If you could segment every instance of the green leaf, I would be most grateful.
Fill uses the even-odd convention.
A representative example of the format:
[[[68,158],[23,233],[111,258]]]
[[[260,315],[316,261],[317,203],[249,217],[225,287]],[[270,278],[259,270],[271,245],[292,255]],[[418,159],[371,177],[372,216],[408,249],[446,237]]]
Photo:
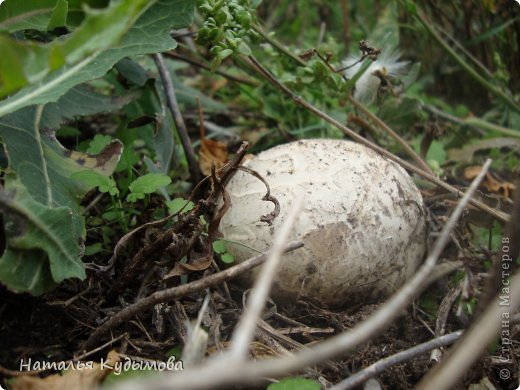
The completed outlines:
[[[108,98],[80,87],[73,89],[56,103],[49,104],[43,107],[29,107],[7,116],[0,118],[0,134],[8,153],[10,167],[17,175],[35,200],[50,207],[57,207],[66,206],[79,213],[79,201],[87,191],[93,188],[71,178],[72,173],[92,169],[106,176],[111,175],[117,163],[123,147],[120,142],[116,140],[111,143],[99,155],[94,155],[66,150],[55,138],[52,129],[58,128],[63,121],[78,115],[87,115],[116,109],[125,103],[125,99],[118,99]]]
[[[174,128],[172,117],[166,114],[157,117],[157,121],[158,121],[152,142],[152,146],[155,153],[155,165],[157,168],[157,172],[167,174],[170,170],[172,160],[174,153],[174,137],[172,129]]]
[[[228,107],[220,102],[211,98],[203,91],[191,87],[184,84],[185,79],[177,75],[181,62],[167,59],[166,63],[171,75],[172,81],[174,85],[179,102],[195,108],[197,107],[197,99],[199,100],[205,112],[211,111],[220,113],[228,111]],[[164,89],[160,81],[158,88],[161,92],[161,98],[163,93]],[[166,105],[165,100],[161,104]],[[169,115],[165,115],[165,119],[168,118]],[[182,69],[186,64],[182,64]]]
[[[5,252],[0,261],[0,280],[10,288],[17,288],[26,291],[33,289],[42,270],[43,265],[37,262],[37,252],[41,257],[39,258],[41,263],[45,262],[44,252],[48,257],[53,282],[59,283],[65,279],[74,277],[84,279],[86,274],[80,257],[81,253],[78,243],[80,237],[74,226],[73,212],[69,207],[52,208],[34,200],[20,181],[9,177],[6,181],[5,190],[0,191],[0,206],[4,214],[7,243]],[[31,251],[30,261],[35,268],[34,272],[29,274],[25,273],[24,280],[17,277],[11,280],[10,275],[16,274],[16,266],[21,265],[25,262],[24,252]]]
[[[321,390],[321,385],[317,382],[313,380],[302,378],[289,378],[283,379],[276,383],[271,384],[266,388],[269,390]]]
[[[47,30],[52,30],[58,27],[62,27],[66,26],[66,22],[68,11],[68,0],[58,0],[54,8],[47,26]]]
[[[74,64],[68,64],[46,76],[38,83],[27,87],[6,99],[0,102],[0,117],[29,105],[46,103],[56,100],[73,87],[84,82],[101,77],[121,59],[130,56],[160,52],[170,50],[176,47],[176,43],[170,36],[170,29],[185,27],[192,23],[194,8],[194,0],[158,0],[140,17],[135,24],[124,36],[118,44],[106,50],[98,50]],[[5,62],[3,57],[0,67]]]
[[[124,58],[116,64],[116,68],[121,75],[136,85],[141,87],[145,85],[149,77],[144,69],[135,61],[131,60],[127,58]]]
[[[3,66],[0,82],[0,97],[6,96],[27,84],[34,83],[43,79],[48,73],[58,69],[67,64],[73,65],[95,52],[105,50],[115,45],[134,23],[143,10],[150,5],[147,0],[122,0],[111,4],[104,10],[88,10],[85,20],[75,31],[63,38],[57,39],[46,45],[17,40],[6,37],[0,37],[0,48],[3,53],[3,58],[9,64],[17,64],[18,68],[11,70]],[[16,73],[18,83],[7,82],[11,77],[11,73]],[[21,72],[24,78],[20,78]]]
[[[185,199],[181,198],[176,198],[172,200],[167,202],[166,203],[166,204],[168,208],[169,214],[175,214],[177,213],[182,209],[184,213],[189,211],[195,207],[194,203],[190,201],[186,201]]]
[[[86,6],[94,7],[98,8],[106,6],[108,0],[41,0],[33,1],[7,0],[0,5],[0,32],[12,33],[18,31],[30,29],[32,30],[45,31],[50,30],[56,27],[74,24],[68,19],[84,19],[85,15],[84,8]],[[62,24],[65,19],[66,24]]]
[[[427,116],[423,109],[423,103],[420,99],[407,97],[400,99],[395,98],[387,99],[380,108],[378,116],[392,128],[406,130],[413,126],[414,124],[425,120]]]
[[[28,291],[34,294],[40,294],[46,291],[67,277],[83,277],[84,269],[79,259],[83,246],[84,222],[79,201],[88,190],[94,188],[92,184],[82,182],[71,177],[74,172],[84,171],[89,168],[101,175],[111,175],[121,153],[121,143],[116,140],[96,156],[67,150],[55,139],[52,129],[56,128],[66,119],[79,115],[87,115],[117,108],[126,100],[109,98],[78,87],[71,90],[56,103],[35,107],[28,107],[0,119],[0,134],[9,158],[9,168],[17,174],[16,182],[7,177],[6,188],[14,188],[15,195],[4,193],[4,212],[7,206],[12,218],[14,207],[25,207],[24,212],[30,212],[32,218],[40,217],[43,221],[31,221],[38,227],[42,242],[26,238],[22,240],[8,240],[15,236],[7,234],[8,242],[7,249],[0,261],[0,280],[10,288],[16,291]],[[56,254],[56,249],[44,247],[48,240],[45,235],[46,227],[53,233],[62,228],[67,229],[67,235],[59,234],[68,240],[63,255]],[[17,221],[24,221],[28,218],[23,212]],[[56,226],[46,226],[47,221],[55,221]],[[25,222],[14,224],[21,227],[31,224]],[[6,229],[10,222],[6,217]],[[70,262],[72,257],[77,263]],[[61,271],[62,263],[66,263]]]
[[[130,184],[129,189],[132,193],[128,195],[127,200],[134,203],[137,199],[143,199],[146,194],[150,194],[154,192],[160,188],[165,186],[171,183],[171,178],[166,175],[158,173],[148,173],[138,178]]]
[[[0,259],[0,280],[11,290],[15,292],[28,292],[36,296],[40,295],[53,289],[57,285],[53,280],[50,270],[48,257],[45,252],[38,250],[15,250],[11,249],[5,251],[3,255]]]
[[[43,31],[47,30],[53,15],[56,13],[56,8],[61,1],[54,0],[22,1],[15,1],[9,0],[0,5],[0,32],[7,32],[11,33],[17,31],[28,29],[33,29]]]
[[[87,152],[91,154],[95,154],[99,153],[112,141],[112,137],[108,135],[98,134],[94,136],[94,137],[90,143]]]
[[[223,263],[230,264],[234,263],[235,259],[233,255],[231,253],[227,252],[221,255],[221,260]]]
[[[442,143],[436,140],[434,140],[430,145],[430,146],[427,153],[426,160],[430,161],[430,160],[438,162],[440,166],[441,165],[445,162],[447,157],[447,153]]]
[[[248,56],[252,54],[252,52],[250,48],[246,43],[242,41],[239,45],[238,47],[238,51],[242,54]]]
[[[85,249],[84,255],[87,256],[91,256],[98,253],[102,250],[102,243],[98,242],[97,243],[87,246]]]
[[[97,187],[101,193],[109,193],[113,196],[119,195],[119,191],[114,180],[110,177],[105,176],[93,170],[83,170],[85,171],[76,172],[71,175],[71,179],[80,181],[84,183],[91,188]]]
[[[214,252],[218,254],[222,254],[226,252],[227,252],[226,245],[225,247],[225,242],[221,240],[217,240],[212,243],[213,248]]]

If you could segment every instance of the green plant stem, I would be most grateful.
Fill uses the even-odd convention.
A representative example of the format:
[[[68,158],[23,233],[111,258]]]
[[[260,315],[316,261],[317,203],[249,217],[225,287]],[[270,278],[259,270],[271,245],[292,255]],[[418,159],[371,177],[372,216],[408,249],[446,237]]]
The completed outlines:
[[[295,102],[306,109],[335,127],[358,142],[366,146],[379,153],[385,157],[399,164],[404,168],[419,175],[427,180],[448,191],[455,194],[459,197],[462,195],[461,191],[431,174],[402,159],[373,143],[367,140],[355,132],[301,98],[301,96],[297,95],[279,81],[252,56],[248,56],[252,69],[253,69],[279,89]],[[496,219],[502,222],[507,222],[509,219],[509,215],[493,208],[473,198],[469,202],[469,203],[492,216]]]
[[[497,82],[493,74],[474,56],[459,42],[446,31],[438,26],[437,28],[441,34],[445,35],[447,39],[453,43],[456,47],[459,50],[468,58],[472,61],[474,65],[484,73],[486,77],[493,80],[493,82]]]
[[[406,152],[417,164],[420,168],[427,172],[431,175],[435,175],[431,169],[428,165],[413,149],[407,142],[396,133],[383,121],[371,112],[365,106],[350,95],[348,99],[350,103],[369,118],[373,122],[387,133],[398,142],[401,146]]]
[[[262,27],[258,25],[253,23],[252,26],[253,30],[258,33],[261,37],[278,50],[282,53],[289,57],[302,66],[307,66],[307,63],[303,59],[299,57],[294,54],[278,41],[270,36],[269,34],[264,31]]]
[[[477,117],[461,118],[458,117],[445,112],[433,106],[429,105],[425,105],[426,110],[445,119],[458,124],[462,126],[468,126],[486,131],[495,131],[510,137],[520,138],[520,131],[498,125],[487,121]]]
[[[419,21],[436,42],[441,45],[444,50],[476,81],[507,105],[508,107],[517,112],[520,112],[520,106],[514,100],[498,87],[490,83],[469,65],[465,62],[463,58],[456,53],[450,46],[435,30],[418,9],[415,18]]]
[[[174,51],[166,52],[165,51],[164,55],[171,58],[188,63],[197,67],[207,70],[208,72],[212,70],[210,66],[191,58],[179,54]],[[234,75],[221,71],[217,69],[214,73],[218,74],[232,81],[252,86],[257,88],[258,84],[255,80],[252,80]]]

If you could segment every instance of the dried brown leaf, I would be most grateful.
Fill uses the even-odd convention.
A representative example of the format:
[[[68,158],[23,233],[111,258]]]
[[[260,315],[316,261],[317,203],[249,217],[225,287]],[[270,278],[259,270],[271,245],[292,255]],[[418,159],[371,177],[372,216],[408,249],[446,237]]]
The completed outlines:
[[[507,198],[512,198],[512,192],[517,188],[514,184],[509,182],[497,180],[492,174],[488,172],[485,177],[481,184],[483,186],[490,192],[500,194]],[[480,166],[470,166],[464,169],[464,178],[467,180],[471,180],[475,178],[480,172],[483,168]]]
[[[217,170],[224,166],[228,161],[228,157],[227,146],[223,142],[204,138],[206,139],[201,140],[201,145],[199,153],[199,166],[203,174],[207,176],[211,174],[211,168],[213,162]]]

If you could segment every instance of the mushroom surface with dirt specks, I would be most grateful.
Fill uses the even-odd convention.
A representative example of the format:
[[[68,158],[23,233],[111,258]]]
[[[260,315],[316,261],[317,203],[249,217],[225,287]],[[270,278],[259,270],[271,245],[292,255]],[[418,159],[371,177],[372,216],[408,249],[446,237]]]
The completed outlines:
[[[266,189],[261,181],[246,172],[238,171],[226,186],[231,200],[230,208],[221,220],[220,229],[225,239],[243,244],[226,242],[227,249],[239,262],[257,254],[252,248],[262,252],[271,247],[278,230],[286,217],[297,194],[304,192],[304,207],[293,229],[291,239],[301,239],[305,245],[302,249],[284,255],[273,287],[272,296],[280,302],[293,302],[300,297],[309,297],[331,307],[373,302],[387,297],[404,283],[416,270],[425,255],[427,230],[425,212],[421,195],[411,178],[403,168],[363,145],[344,140],[314,139],[297,141],[271,148],[246,161],[243,165],[258,172],[269,184],[272,195],[278,199],[282,211],[270,226],[260,220],[262,215],[268,215],[273,209],[273,203],[261,201]],[[256,269],[245,278],[250,281],[260,269]]]

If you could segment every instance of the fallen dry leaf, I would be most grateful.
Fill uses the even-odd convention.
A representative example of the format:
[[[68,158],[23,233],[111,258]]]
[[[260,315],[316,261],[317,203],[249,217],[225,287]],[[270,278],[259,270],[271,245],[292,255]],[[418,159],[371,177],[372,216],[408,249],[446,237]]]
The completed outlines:
[[[494,178],[492,174],[488,172],[485,177],[481,184],[483,186],[490,192],[500,194],[507,198],[512,198],[512,193],[516,188],[515,184],[508,182],[501,182]],[[466,180],[473,180],[480,172],[482,168],[481,166],[470,166],[465,168],[464,172],[464,176]]]
[[[201,146],[199,152],[199,166],[201,170],[204,175],[211,175],[211,166],[213,162],[217,170],[223,166],[228,162],[228,157],[227,146],[222,142],[205,138],[201,140]]]
[[[197,253],[192,250],[189,263],[183,263],[177,262],[174,267],[163,279],[166,280],[172,278],[176,276],[186,275],[195,272],[199,272],[205,270],[211,266],[213,258],[210,254],[206,253]]]

